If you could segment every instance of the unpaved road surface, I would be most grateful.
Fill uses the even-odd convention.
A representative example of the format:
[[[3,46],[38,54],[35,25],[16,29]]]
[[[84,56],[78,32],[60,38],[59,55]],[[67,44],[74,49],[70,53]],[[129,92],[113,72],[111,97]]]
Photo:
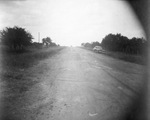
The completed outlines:
[[[32,67],[25,71],[21,70],[24,75],[24,78],[18,86],[23,85],[21,86],[27,85],[27,82],[29,82],[28,87],[20,92],[6,91],[10,93],[5,95],[5,100],[7,100],[5,107],[5,118],[9,120],[74,120],[122,120],[126,114],[130,113],[131,108],[131,104],[135,102],[136,99],[139,95],[144,83],[143,78],[144,70],[145,70],[144,66],[131,63],[119,60],[100,54],[99,54],[80,48],[69,47],[64,49],[57,54],[47,59],[42,61],[37,65]],[[23,90],[23,87],[19,88]]]

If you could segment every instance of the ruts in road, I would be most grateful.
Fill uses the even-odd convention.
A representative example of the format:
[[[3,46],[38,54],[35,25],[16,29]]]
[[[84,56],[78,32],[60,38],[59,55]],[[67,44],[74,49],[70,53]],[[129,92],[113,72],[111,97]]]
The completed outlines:
[[[28,79],[30,73],[31,74],[30,78],[33,82],[32,86],[30,87],[18,97],[10,102],[8,105],[9,109],[8,120],[119,120],[126,119],[126,115],[132,114],[132,107],[134,103],[140,95],[142,90],[144,86],[144,81],[143,77],[145,69],[144,66],[115,59],[105,55],[96,53],[82,48],[76,47],[67,47],[56,54],[52,56],[47,59],[40,61],[40,63],[28,69],[28,73],[25,79]],[[13,96],[9,95],[8,98]]]

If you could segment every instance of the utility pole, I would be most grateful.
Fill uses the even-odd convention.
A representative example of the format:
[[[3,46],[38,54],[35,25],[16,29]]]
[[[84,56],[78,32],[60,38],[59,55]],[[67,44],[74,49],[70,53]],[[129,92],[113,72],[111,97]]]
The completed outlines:
[[[40,32],[38,32],[38,43],[40,43]]]

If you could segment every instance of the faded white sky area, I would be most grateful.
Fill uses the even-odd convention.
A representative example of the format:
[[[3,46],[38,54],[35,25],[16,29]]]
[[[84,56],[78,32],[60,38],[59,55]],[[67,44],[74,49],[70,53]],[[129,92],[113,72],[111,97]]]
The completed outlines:
[[[135,37],[144,37],[144,32],[135,15],[129,5],[123,0],[0,0],[0,29],[2,29],[9,26],[13,27],[15,25],[26,28],[29,32],[33,35],[34,39],[33,41],[38,41],[38,32],[40,32],[41,39],[48,36],[56,43],[62,45],[79,45],[83,42],[99,41],[100,42],[107,34],[112,33],[117,34],[115,33],[120,33],[130,38]]]

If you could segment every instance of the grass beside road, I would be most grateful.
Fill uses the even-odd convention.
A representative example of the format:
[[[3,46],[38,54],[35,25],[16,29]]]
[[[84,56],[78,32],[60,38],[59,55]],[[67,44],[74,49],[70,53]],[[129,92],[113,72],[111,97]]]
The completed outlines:
[[[48,58],[60,52],[65,47],[53,47],[49,48],[41,48],[43,49],[35,48],[31,48],[27,51],[23,53],[15,53],[2,51],[4,52],[0,54],[1,65],[0,63],[0,75],[1,79],[0,83],[1,91],[1,96],[3,99],[2,104],[4,109],[3,110],[3,119],[7,119],[18,120],[22,118],[17,118],[18,115],[22,115],[18,113],[21,112],[20,107],[29,103],[25,100],[27,100],[25,96],[26,91],[30,90],[32,87],[38,83],[43,80],[42,77],[46,71],[47,73],[48,69],[50,69],[48,65],[43,62],[44,63],[40,63],[40,61]],[[49,81],[52,82],[54,81]]]
[[[52,47],[50,48],[45,48],[41,49],[35,48],[30,48],[29,51],[19,54],[17,53],[3,52],[3,54],[0,54],[1,61],[0,68],[1,66],[0,77],[2,78],[1,80],[6,83],[6,86],[5,86],[7,90],[10,89],[10,91],[23,91],[31,85],[33,84],[33,80],[32,79],[35,74],[37,74],[36,76],[43,74],[44,70],[45,72],[47,68],[47,65],[43,65],[39,68],[35,68],[35,70],[31,70],[32,68],[32,66],[37,66],[40,61],[46,59],[55,54],[56,54],[63,49],[65,48],[63,47]],[[8,92],[7,94],[9,94]]]
[[[97,54],[101,54],[106,55],[112,57],[116,59],[118,59],[129,62],[143,65],[146,65],[147,61],[146,54],[145,56],[143,55],[144,56],[140,55],[132,55],[119,52],[114,52],[107,51],[103,52],[100,52]],[[82,47],[81,48],[92,51],[93,52],[94,52],[92,48],[88,48]]]
[[[132,55],[118,52],[106,52],[105,54],[114,58],[129,62],[143,65],[147,65],[145,64],[147,63],[146,56],[142,55],[144,56],[140,55]]]
[[[41,49],[35,48],[32,49],[32,48],[27,51],[23,53],[16,53],[6,52],[6,53],[4,52],[2,57],[2,61],[3,67],[8,67],[6,66],[17,68],[27,68],[33,66],[33,65],[38,63],[39,61],[47,58],[55,54],[64,48],[65,47],[52,47],[50,48],[45,48]]]

